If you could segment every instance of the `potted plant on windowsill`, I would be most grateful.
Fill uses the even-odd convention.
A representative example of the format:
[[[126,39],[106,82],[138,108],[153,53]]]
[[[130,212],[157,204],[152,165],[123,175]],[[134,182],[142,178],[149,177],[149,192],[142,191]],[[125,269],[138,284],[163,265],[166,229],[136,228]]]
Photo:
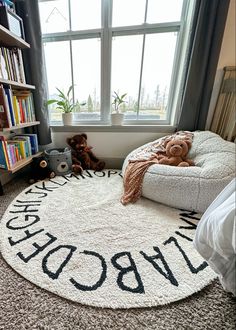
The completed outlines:
[[[124,95],[119,96],[117,92],[114,92],[112,106],[113,104],[115,113],[111,113],[111,121],[112,125],[117,125],[115,126],[122,125],[124,116],[124,114],[120,112],[120,107],[123,103],[127,102],[123,99],[126,97],[127,93],[123,94]]]
[[[73,86],[74,85],[70,86],[67,92],[68,93],[65,93],[58,88],[56,88],[58,92],[58,99],[52,99],[47,101],[47,104],[50,105],[56,103],[56,109],[60,110],[62,113],[62,120],[64,125],[72,125],[72,120],[73,118],[72,113],[76,107],[77,105],[78,104],[73,102],[73,99],[70,95],[72,91],[73,87]]]

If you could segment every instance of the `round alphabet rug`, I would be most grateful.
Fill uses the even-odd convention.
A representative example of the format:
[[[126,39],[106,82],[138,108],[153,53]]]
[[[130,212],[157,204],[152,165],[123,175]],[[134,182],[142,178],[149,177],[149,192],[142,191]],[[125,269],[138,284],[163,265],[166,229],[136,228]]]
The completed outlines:
[[[117,170],[106,170],[101,172],[85,171],[80,175],[59,176],[51,180],[38,182],[24,190],[15,198],[6,211],[0,223],[1,243],[0,248],[3,256],[10,266],[29,281],[45,289],[70,300],[89,305],[112,308],[146,307],[166,304],[186,297],[200,290],[215,278],[215,274],[194,248],[192,242],[199,217],[195,212],[174,209],[143,198],[134,204],[122,205],[120,199],[123,189],[122,174]]]

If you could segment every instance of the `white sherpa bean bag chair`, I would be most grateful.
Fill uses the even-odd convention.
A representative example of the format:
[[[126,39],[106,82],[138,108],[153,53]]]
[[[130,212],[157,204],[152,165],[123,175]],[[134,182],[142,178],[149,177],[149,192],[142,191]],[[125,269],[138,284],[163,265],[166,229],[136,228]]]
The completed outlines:
[[[194,160],[195,166],[187,167],[179,167],[156,164],[150,166],[144,176],[142,188],[142,196],[160,203],[173,207],[182,209],[191,210],[198,212],[203,213],[216,197],[235,176],[235,144],[224,140],[218,135],[209,131],[194,131],[193,143],[187,158]],[[133,151],[126,157],[122,169],[123,176],[129,159],[133,157],[138,151],[149,145],[153,144],[153,141]]]

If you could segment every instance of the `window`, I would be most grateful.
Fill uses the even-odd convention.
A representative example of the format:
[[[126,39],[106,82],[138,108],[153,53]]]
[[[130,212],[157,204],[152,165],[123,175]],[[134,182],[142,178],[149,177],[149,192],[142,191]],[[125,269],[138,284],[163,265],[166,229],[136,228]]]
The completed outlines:
[[[78,105],[74,114],[74,121],[86,124],[109,124],[113,91],[122,94],[127,93],[126,102],[122,107],[125,117],[125,124],[170,124],[175,116],[178,108],[178,98],[188,42],[188,31],[190,24],[194,5],[192,0],[39,0],[40,14],[46,63],[49,96],[52,100],[57,92],[56,87],[65,91],[73,84],[73,99]],[[55,123],[61,121],[61,115],[52,105],[50,110],[51,122]]]

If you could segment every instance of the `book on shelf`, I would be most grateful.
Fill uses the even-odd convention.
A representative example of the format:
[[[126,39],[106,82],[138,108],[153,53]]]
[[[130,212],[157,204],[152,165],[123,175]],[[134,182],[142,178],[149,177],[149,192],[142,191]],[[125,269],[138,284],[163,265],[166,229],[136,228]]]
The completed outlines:
[[[17,142],[22,142],[22,140],[24,144],[23,145],[23,150],[24,148],[23,153],[24,157],[22,158],[26,158],[32,155],[32,151],[30,137],[26,135],[14,135],[13,139],[19,141]]]
[[[0,136],[0,168],[2,168],[8,170],[10,168],[9,157],[8,158],[7,144],[5,138],[6,137]]]
[[[17,135],[14,135],[7,138],[4,136],[0,136],[0,168],[6,169],[10,169],[19,161],[26,158],[30,157],[38,152],[38,145],[37,134],[21,134]]]
[[[33,97],[32,93],[28,90],[17,90],[13,91],[14,96],[16,96],[18,104],[19,104],[20,110],[21,123],[28,122],[36,121],[36,120]]]
[[[10,146],[13,150],[13,152],[12,153],[16,156],[14,157],[13,158],[13,165],[16,164],[14,163],[22,159],[23,159],[22,152],[24,142],[23,141],[13,140],[8,140],[7,142],[8,146]],[[12,155],[10,151],[11,157],[10,157],[12,160]]]
[[[9,87],[0,85],[0,124],[0,128],[10,128],[13,126],[19,125],[24,123],[28,123],[36,121],[33,97],[32,93],[28,90],[13,90]]]
[[[0,71],[4,72],[4,79],[10,80],[25,84],[26,83],[23,60],[21,49],[17,48],[12,48],[10,49],[5,47],[1,47],[0,52],[1,57],[0,66]]]
[[[33,134],[27,133],[21,134],[22,137],[29,137],[30,141],[31,149],[31,153],[32,155],[36,154],[39,150],[38,143],[38,139],[37,134],[31,133]]]
[[[12,100],[12,96],[11,89],[9,87],[5,87],[4,89],[7,99],[8,108],[10,113],[11,122],[12,126],[15,126],[16,124],[14,113]]]
[[[0,53],[0,78],[6,79],[7,80],[8,78],[8,74],[5,60],[1,52]]]
[[[12,127],[12,123],[10,113],[7,97],[4,89],[3,86],[0,86],[0,128],[10,128]]]

